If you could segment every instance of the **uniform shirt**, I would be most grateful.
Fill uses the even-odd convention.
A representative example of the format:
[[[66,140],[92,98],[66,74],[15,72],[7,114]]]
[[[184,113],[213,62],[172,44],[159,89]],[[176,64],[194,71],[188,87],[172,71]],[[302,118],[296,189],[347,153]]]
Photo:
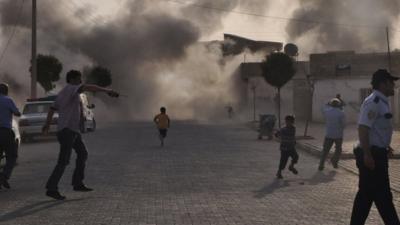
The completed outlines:
[[[3,95],[0,94],[0,127],[3,128],[7,128],[12,129],[12,120],[13,114],[15,114],[19,113],[19,111],[14,102],[10,97]]]
[[[345,117],[344,113],[340,108],[334,107],[327,105],[328,106],[324,107],[323,112],[325,118],[326,126],[326,136],[327,138],[336,139],[343,138],[343,133],[345,122]]]
[[[372,94],[367,97],[364,101],[361,107],[360,113],[359,120],[358,124],[366,126],[370,128],[369,136],[370,146],[376,146],[382,148],[386,148],[390,146],[393,129],[391,120],[392,116],[389,105],[388,98],[380,92],[375,89]]]
[[[58,111],[58,132],[66,128],[76,132],[80,131],[81,108],[80,93],[80,89],[82,85],[77,85],[67,84],[67,86],[62,89],[58,94],[56,99],[52,107],[54,109]]]
[[[281,138],[280,148],[282,151],[291,150],[295,149],[296,142],[295,138],[296,128],[293,126],[288,126],[281,128],[277,135]]]
[[[154,119],[156,122],[158,128],[161,129],[167,129],[169,126],[169,118],[167,114],[163,114],[161,113],[157,115],[156,116]]]

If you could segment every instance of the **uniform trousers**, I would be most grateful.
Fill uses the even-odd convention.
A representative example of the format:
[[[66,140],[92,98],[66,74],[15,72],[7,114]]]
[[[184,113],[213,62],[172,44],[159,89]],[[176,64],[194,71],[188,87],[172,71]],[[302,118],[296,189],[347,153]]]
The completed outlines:
[[[351,225],[364,225],[373,202],[376,206],[383,220],[386,225],[400,225],[400,224],[392,199],[388,170],[388,153],[387,149],[372,146],[370,151],[375,162],[375,170],[370,170],[365,166],[363,158],[363,150],[359,147],[354,149],[354,153],[356,157],[356,162],[359,172],[359,189],[355,197],[351,219]]]
[[[57,138],[60,144],[60,150],[57,163],[47,183],[46,188],[51,191],[58,191],[58,184],[63,174],[66,167],[69,163],[71,157],[72,149],[74,149],[77,155],[75,168],[72,179],[72,186],[78,186],[83,185],[84,174],[85,166],[88,155],[86,147],[82,140],[81,134],[73,131],[67,128],[65,128],[57,133]]]

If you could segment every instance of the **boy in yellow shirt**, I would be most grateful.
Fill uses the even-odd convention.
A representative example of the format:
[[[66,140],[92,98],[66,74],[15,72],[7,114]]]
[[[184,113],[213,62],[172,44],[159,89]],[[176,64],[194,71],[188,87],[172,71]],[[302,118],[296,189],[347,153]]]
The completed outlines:
[[[167,131],[170,126],[170,120],[167,114],[166,113],[166,109],[165,107],[161,107],[160,110],[161,113],[155,116],[154,121],[156,124],[158,128],[159,132],[159,137],[161,142],[161,146],[165,145],[164,144],[164,137],[165,139],[167,135]]]

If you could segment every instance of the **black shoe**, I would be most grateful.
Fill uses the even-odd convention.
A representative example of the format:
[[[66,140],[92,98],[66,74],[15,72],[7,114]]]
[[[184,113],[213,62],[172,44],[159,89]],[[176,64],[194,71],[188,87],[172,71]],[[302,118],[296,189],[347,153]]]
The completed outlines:
[[[11,187],[7,180],[3,180],[2,185],[4,187],[7,189],[10,189]]]
[[[281,173],[279,171],[276,175],[276,178],[279,179],[283,179],[283,177]]]
[[[87,192],[93,191],[93,189],[91,188],[89,188],[84,185],[80,185],[78,186],[74,186],[73,189],[74,191]]]
[[[293,167],[295,166],[292,165],[288,168],[290,172],[291,171],[293,174],[297,175],[298,173],[297,169]]]
[[[47,191],[46,194],[47,196],[57,200],[65,200],[66,198],[66,197],[61,195],[58,191]]]
[[[331,165],[332,163],[333,168],[337,169],[338,167],[338,162],[331,160]]]
[[[4,174],[0,174],[0,189],[2,185],[4,187],[7,189],[10,189],[11,188],[7,180],[8,179],[6,179]]]

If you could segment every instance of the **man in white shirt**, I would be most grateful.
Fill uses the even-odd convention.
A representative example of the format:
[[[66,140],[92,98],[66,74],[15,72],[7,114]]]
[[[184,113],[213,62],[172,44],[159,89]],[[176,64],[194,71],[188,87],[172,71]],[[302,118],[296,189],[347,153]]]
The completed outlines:
[[[326,123],[326,133],[323,145],[323,149],[318,169],[321,171],[324,169],[324,164],[326,159],[333,144],[335,144],[335,151],[334,155],[331,159],[331,162],[334,168],[338,168],[338,164],[342,151],[343,135],[345,124],[345,117],[344,113],[341,109],[341,103],[339,99],[333,98],[329,103],[323,110],[324,115]]]
[[[60,91],[53,105],[49,110],[46,123],[43,128],[43,132],[47,133],[55,111],[57,111],[59,115],[57,123],[58,127],[57,138],[60,144],[60,151],[57,163],[46,185],[47,190],[46,195],[58,200],[64,200],[66,197],[61,195],[58,190],[58,184],[71,157],[72,149],[74,149],[77,155],[76,166],[73,174],[72,183],[74,191],[88,192],[94,190],[87,187],[83,184],[85,165],[88,155],[87,150],[80,133],[81,105],[80,94],[85,91],[96,92],[105,92],[112,97],[119,97],[118,93],[110,89],[103,88],[96,85],[81,84],[81,72],[74,70],[72,70],[67,73],[67,86]]]

